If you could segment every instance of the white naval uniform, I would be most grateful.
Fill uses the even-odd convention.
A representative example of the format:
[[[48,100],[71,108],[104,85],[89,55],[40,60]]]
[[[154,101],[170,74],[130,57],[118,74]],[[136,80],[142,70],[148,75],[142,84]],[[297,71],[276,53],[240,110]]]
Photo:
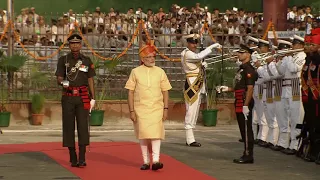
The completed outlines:
[[[255,83],[253,95],[254,102],[253,113],[253,122],[252,127],[254,135],[254,139],[259,139],[265,141],[267,136],[268,128],[266,120],[263,109],[264,109],[263,104],[262,96],[263,94],[263,85],[264,81],[263,80],[263,76],[264,66],[259,66],[261,67],[257,68],[258,78],[256,82]],[[259,126],[259,132],[258,129],[258,124]]]
[[[282,75],[281,90],[281,98],[279,103],[277,100],[276,105],[276,109],[275,111],[278,124],[279,128],[279,136],[277,146],[285,147],[287,148],[289,146],[284,146],[284,144],[289,144],[284,142],[288,141],[289,137],[287,131],[288,129],[289,117],[287,117],[283,116],[287,113],[284,112],[287,111],[285,107],[283,105],[283,97],[284,97],[283,93],[285,76],[285,72],[287,68],[286,65],[286,63],[288,56],[284,56],[281,61],[278,62],[276,66],[277,66],[278,72]]]
[[[278,128],[278,126],[275,115],[275,109],[273,101],[273,97],[274,87],[273,80],[274,76],[271,72],[269,68],[273,66],[268,66],[272,63],[267,64],[269,65],[265,65],[266,67],[264,73],[264,81],[265,79],[264,88],[266,89],[265,92],[265,98],[263,102],[264,106],[264,111],[268,126],[268,132],[266,140],[266,142],[271,143],[274,145],[277,143],[279,131]],[[270,90],[267,89],[268,85]]]
[[[186,110],[185,120],[186,138],[187,144],[191,144],[191,143],[195,142],[194,133],[193,135],[193,130],[195,127],[198,118],[199,110],[201,102],[201,94],[206,92],[205,88],[205,84],[203,84],[196,100],[192,103],[188,102],[185,98]],[[187,48],[181,52],[181,61],[183,69],[186,74],[198,74],[201,70],[199,67],[199,63],[201,66],[202,59],[209,55],[212,51],[212,49],[209,45],[209,47],[199,53],[195,53]],[[190,84],[191,84],[198,78],[194,76],[192,77],[186,77],[188,81],[189,80]]]
[[[281,68],[284,69],[284,75],[283,82],[282,95],[281,102],[283,107],[281,115],[279,122],[280,130],[279,142],[278,145],[282,147],[297,150],[298,148],[298,141],[295,137],[300,134],[300,130],[296,129],[296,125],[302,123],[304,115],[304,111],[303,106],[301,99],[301,73],[303,66],[305,63],[306,54],[303,52],[299,52],[293,56],[289,56],[284,59],[281,65]],[[296,97],[293,97],[293,92],[294,92],[298,93]],[[295,90],[293,91],[293,87]]]
[[[269,63],[268,66],[271,76],[272,74],[271,78],[273,83],[272,90],[273,103],[267,103],[267,111],[271,113],[269,114],[272,115],[270,119],[270,121],[268,121],[269,129],[269,141],[267,142],[271,142],[273,145],[277,145],[279,136],[279,129],[277,117],[277,113],[276,113],[278,108],[281,107],[281,100],[280,93],[282,89],[282,81],[283,75],[281,74],[281,70],[279,73],[278,67],[278,63],[274,62]]]
[[[258,103],[260,103],[259,106],[259,110],[263,111],[262,112],[261,114],[262,114],[259,124],[259,130],[257,138],[263,141],[267,141],[267,138],[269,129],[268,124],[266,119],[266,115],[264,111],[265,107],[266,95],[266,89],[265,87],[266,75],[268,78],[267,73],[267,65],[265,65],[260,67],[257,72],[258,72],[259,76],[261,79],[261,84],[259,92],[259,99]]]

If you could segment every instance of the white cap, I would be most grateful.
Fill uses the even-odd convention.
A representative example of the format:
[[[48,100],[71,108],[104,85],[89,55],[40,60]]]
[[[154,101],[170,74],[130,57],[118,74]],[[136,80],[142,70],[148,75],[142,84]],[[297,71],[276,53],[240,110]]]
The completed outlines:
[[[263,43],[264,44],[269,45],[269,41],[264,40],[262,39],[258,39],[259,41],[259,43]]]
[[[297,35],[294,35],[293,38],[293,40],[297,40],[303,42],[304,42],[304,38]]]
[[[254,42],[259,43],[259,39],[255,38],[251,36],[247,36],[249,37],[247,38],[249,42],[250,40]]]
[[[186,39],[193,38],[195,41],[195,39],[199,39],[200,37],[200,35],[198,34],[190,34],[183,37]]]
[[[277,41],[279,46],[279,44],[285,44],[291,46],[292,46],[292,43],[288,41],[283,40],[279,40]]]

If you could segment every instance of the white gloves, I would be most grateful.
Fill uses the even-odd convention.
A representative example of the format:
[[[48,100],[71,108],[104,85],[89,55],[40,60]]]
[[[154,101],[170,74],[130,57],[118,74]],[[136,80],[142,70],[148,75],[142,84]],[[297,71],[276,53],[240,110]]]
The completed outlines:
[[[251,58],[253,62],[255,62],[262,59],[262,58],[256,50],[253,54],[252,52]]]
[[[202,66],[205,68],[209,67],[208,66],[207,62],[203,61],[205,62],[202,62]]]
[[[95,105],[95,100],[93,98],[90,102],[90,113],[91,111]]]
[[[250,111],[248,107],[249,106],[243,106],[243,110],[242,111],[245,117],[247,117],[248,116]]]
[[[213,43],[215,44],[210,45],[208,48],[212,50],[215,48],[219,49],[223,47],[218,43]]]
[[[223,92],[227,92],[229,88],[226,86],[217,86],[216,89],[217,92],[219,93]]]
[[[239,59],[236,61],[237,66],[240,66],[242,63]]]

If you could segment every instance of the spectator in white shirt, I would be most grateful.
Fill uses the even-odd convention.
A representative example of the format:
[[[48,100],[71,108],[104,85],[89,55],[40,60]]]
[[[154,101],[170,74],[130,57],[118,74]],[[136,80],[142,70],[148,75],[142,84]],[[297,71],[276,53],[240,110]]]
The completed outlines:
[[[305,14],[307,14],[304,16],[308,16],[312,18],[313,18],[313,15],[311,13],[311,7],[310,6],[306,6],[305,10]]]
[[[292,19],[294,20],[296,18],[297,14],[297,6],[293,6],[292,9],[293,10],[290,10],[287,14],[287,20]]]

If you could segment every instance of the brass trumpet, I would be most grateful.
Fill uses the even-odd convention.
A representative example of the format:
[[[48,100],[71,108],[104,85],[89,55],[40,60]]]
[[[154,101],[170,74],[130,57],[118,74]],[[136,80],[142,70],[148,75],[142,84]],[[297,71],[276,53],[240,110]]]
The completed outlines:
[[[278,50],[273,52],[261,53],[258,55],[265,56],[272,56],[270,55],[278,56],[282,56],[288,54],[303,52],[304,52],[305,49],[303,48],[299,49],[292,49]]]

